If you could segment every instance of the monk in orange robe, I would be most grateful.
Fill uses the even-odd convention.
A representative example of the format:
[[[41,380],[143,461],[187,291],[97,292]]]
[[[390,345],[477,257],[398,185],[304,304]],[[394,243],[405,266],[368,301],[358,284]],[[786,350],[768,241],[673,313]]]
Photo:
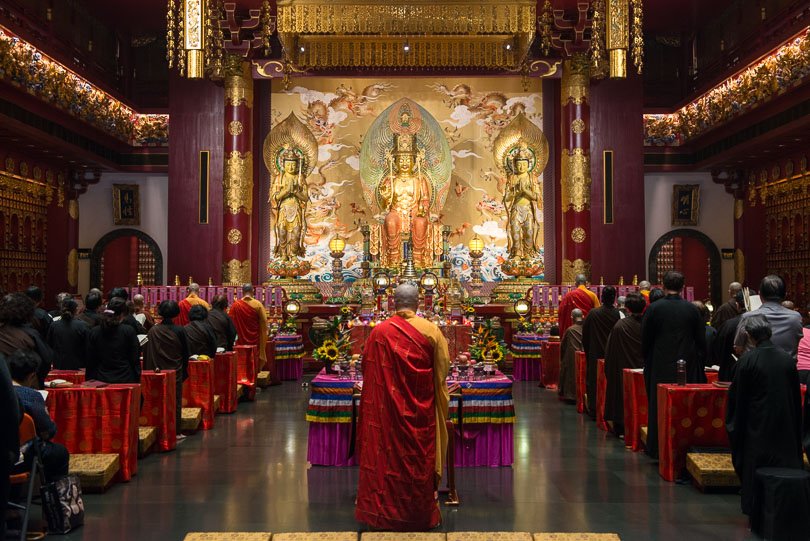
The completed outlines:
[[[561,336],[564,336],[565,331],[572,323],[571,312],[577,308],[583,311],[583,315],[587,317],[588,312],[592,309],[600,306],[600,301],[594,293],[586,288],[587,278],[582,274],[578,274],[575,279],[576,288],[565,295],[560,303],[559,310],[559,327]]]
[[[254,298],[254,288],[252,284],[246,284],[242,286],[243,297],[232,304],[228,314],[232,319],[237,332],[237,339],[234,345],[253,345],[257,346],[260,361],[259,368],[263,370],[267,362],[266,350],[268,334],[268,327],[266,311],[262,303]],[[271,384],[279,384],[280,380],[274,366],[269,366]]]
[[[210,304],[199,296],[200,290],[200,286],[194,282],[188,285],[188,294],[186,298],[178,303],[180,310],[180,315],[175,320],[175,325],[184,326],[189,323],[189,319],[188,315],[192,306],[201,305],[210,311],[211,307]]]
[[[355,516],[360,521],[376,529],[400,531],[423,531],[437,527],[441,520],[436,494],[447,452],[447,427],[449,395],[445,379],[449,369],[449,355],[447,342],[437,325],[415,315],[418,304],[418,288],[412,284],[401,284],[395,291],[396,315],[374,328],[367,340],[363,368],[364,377],[357,435],[357,447],[359,455],[359,477]]]
[[[652,288],[649,281],[644,280],[639,283],[639,293],[643,296],[648,306],[650,303],[650,292]]]

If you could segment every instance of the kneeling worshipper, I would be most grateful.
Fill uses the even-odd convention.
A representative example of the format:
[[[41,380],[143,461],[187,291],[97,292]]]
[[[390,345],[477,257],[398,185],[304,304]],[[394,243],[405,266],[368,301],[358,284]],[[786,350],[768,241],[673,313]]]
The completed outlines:
[[[78,305],[71,297],[62,301],[59,314],[48,330],[47,341],[54,354],[54,368],[61,370],[78,370],[85,367],[86,361],[86,344],[90,329],[85,322],[76,317]]]
[[[212,308],[208,314],[208,322],[212,329],[216,338],[216,346],[226,351],[233,351],[234,343],[236,339],[237,332],[232,319],[227,313],[228,303],[226,295],[217,295],[212,300]]]
[[[187,370],[189,355],[187,340],[184,328],[173,323],[180,312],[177,301],[166,300],[161,302],[158,308],[158,314],[162,317],[162,321],[150,329],[147,335],[148,340],[144,349],[144,368],[148,370],[175,370],[176,386],[176,425],[178,429],[181,425],[183,382],[188,376]],[[178,434],[176,439],[181,440],[185,439],[184,435]]]
[[[726,427],[731,445],[733,465],[741,481],[741,505],[743,513],[750,515],[753,510],[753,496],[756,469],[762,467],[802,468],[802,452],[801,429],[802,417],[800,387],[795,362],[789,354],[771,342],[772,329],[764,315],[756,314],[744,320],[744,331],[756,347],[740,357],[728,395],[726,417]]]
[[[567,328],[563,336],[560,347],[560,378],[558,392],[559,398],[568,402],[572,403],[576,402],[576,369],[575,362],[576,352],[583,351],[583,337],[582,333],[583,313],[580,309],[574,309],[571,314],[572,320],[572,325]]]
[[[69,464],[69,453],[63,445],[51,441],[56,434],[57,428],[48,412],[43,394],[36,390],[37,382],[36,372],[38,364],[37,356],[29,351],[19,350],[8,358],[8,363],[15,391],[24,412],[32,417],[35,425],[36,432],[41,438],[41,455],[46,481],[53,482],[68,474]],[[17,467],[17,472],[30,471],[30,467],[35,455],[33,447],[25,442],[20,442],[24,448],[24,462]]]
[[[202,306],[209,310],[211,309],[210,304],[199,296],[200,290],[200,286],[194,282],[188,285],[188,293],[187,297],[179,302],[178,304],[180,312],[174,324],[185,326],[189,321],[189,312],[193,306]]]
[[[212,358],[216,355],[216,338],[208,322],[209,312],[201,305],[194,305],[189,312],[189,323],[184,327],[186,335],[189,355],[205,355]]]
[[[394,293],[396,314],[373,329],[367,340],[363,365],[363,386],[357,437],[359,477],[355,516],[360,521],[376,529],[400,531],[422,531],[434,528],[441,523],[437,492],[447,451],[447,428],[449,396],[446,382],[449,366],[449,354],[447,340],[436,325],[416,315],[419,299],[419,289],[413,283],[398,285]]]
[[[586,410],[591,418],[596,418],[597,360],[605,357],[605,347],[610,333],[614,326],[621,318],[620,313],[614,305],[617,290],[611,286],[604,286],[601,297],[601,305],[588,313],[583,325],[582,332],[583,349],[586,355],[586,395],[585,399]]]
[[[40,389],[43,385],[45,379],[52,366],[53,353],[51,349],[30,324],[34,317],[36,307],[33,301],[27,296],[21,293],[14,293],[3,296],[0,300],[0,353],[8,356],[20,349],[35,352],[40,361],[37,373]]]
[[[90,330],[87,343],[87,362],[86,379],[116,384],[139,384],[141,375],[140,352],[140,346],[135,330],[130,326],[122,323],[126,312],[126,301],[120,298],[114,298],[108,304],[98,324]]]
[[[267,316],[264,305],[253,297],[254,289],[252,284],[246,284],[242,286],[243,297],[232,304],[229,314],[235,326],[238,335],[236,345],[253,345],[257,346],[260,361],[259,368],[264,370],[267,363],[266,347],[268,332]],[[277,385],[281,384],[280,378],[275,369],[274,362],[273,365],[266,368],[270,372],[271,385]]]
[[[624,434],[623,369],[632,369],[643,368],[644,363],[641,348],[641,321],[646,305],[646,299],[639,293],[633,292],[626,295],[625,304],[628,314],[614,326],[610,333],[605,351],[605,367],[606,389],[604,419],[611,424],[613,432],[621,438]]]

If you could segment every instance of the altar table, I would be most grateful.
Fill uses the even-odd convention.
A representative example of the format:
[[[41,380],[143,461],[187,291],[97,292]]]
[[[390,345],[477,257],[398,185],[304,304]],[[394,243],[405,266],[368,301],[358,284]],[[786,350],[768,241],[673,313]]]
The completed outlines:
[[[509,466],[514,462],[513,433],[515,415],[511,380],[499,372],[489,380],[448,382],[459,384],[463,399],[462,414],[464,435],[460,433],[456,423],[456,441],[455,466]],[[348,457],[351,436],[352,406],[353,389],[356,381],[341,379],[334,375],[327,375],[323,369],[310,383],[311,392],[306,418],[309,423],[309,431],[307,460],[314,465],[337,466],[348,466],[356,464],[354,457]],[[458,422],[458,399],[451,397],[449,408],[450,420]]]
[[[289,335],[284,335],[280,334],[275,337],[274,342],[273,353],[276,367],[280,380],[285,381],[300,381],[303,376],[303,359],[304,355],[303,338],[301,334]]]
[[[237,354],[234,352],[223,352],[216,355],[214,359],[214,393],[220,396],[219,412],[226,413],[231,413],[236,412],[238,403],[237,388]]]
[[[126,385],[120,384],[97,388],[84,387],[56,388],[48,390],[47,406],[50,414],[58,428],[54,441],[65,445],[71,454],[94,453],[118,453],[120,458],[120,469],[117,477],[124,482],[130,480],[137,470],[138,448],[138,425],[141,385]]]
[[[48,382],[58,379],[64,380],[75,385],[79,385],[84,382],[86,377],[85,370],[59,370],[53,369],[46,375],[45,381]]]
[[[177,433],[176,418],[176,372],[172,370],[161,370],[160,372],[150,371],[143,371],[141,375],[141,393],[143,397],[139,420],[140,426],[154,426],[158,429],[157,442],[158,448],[162,451],[169,451],[176,448],[176,437]]]
[[[560,375],[560,343],[557,339],[546,341],[543,345],[541,357],[541,383],[545,388],[553,390],[558,388]]]
[[[189,377],[184,381],[182,401],[184,406],[202,408],[202,430],[208,430],[214,427],[214,405],[214,379],[215,375],[214,362],[210,360],[189,360],[188,366]]]
[[[542,381],[541,359],[542,354],[547,338],[539,335],[517,334],[512,334],[512,343],[510,348],[513,361],[513,375],[515,381]]]
[[[585,413],[585,393],[586,385],[587,365],[585,353],[582,351],[577,351],[575,354],[575,378],[576,400],[576,408],[578,413]]]
[[[471,341],[471,326],[467,325],[440,325],[439,327],[448,342],[449,355],[451,362],[459,353],[468,352]],[[351,328],[350,340],[352,341],[352,353],[357,354],[362,353],[364,346],[368,339],[373,327],[369,325],[356,325]]]

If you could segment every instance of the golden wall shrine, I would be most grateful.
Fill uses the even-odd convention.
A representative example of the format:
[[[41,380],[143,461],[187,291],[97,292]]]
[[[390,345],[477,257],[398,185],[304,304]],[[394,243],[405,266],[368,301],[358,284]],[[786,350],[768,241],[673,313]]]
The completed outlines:
[[[470,259],[467,244],[477,234],[485,243],[482,271],[485,280],[497,280],[505,277],[500,267],[507,255],[506,213],[502,198],[507,177],[495,160],[493,144],[500,131],[521,112],[541,130],[543,115],[541,93],[524,91],[521,77],[500,77],[431,78],[425,77],[357,78],[317,77],[298,79],[299,85],[285,90],[281,81],[272,80],[269,118],[265,118],[259,135],[264,142],[271,130],[293,114],[312,132],[318,143],[317,162],[306,179],[309,201],[306,212],[305,251],[312,268],[308,278],[315,281],[332,281],[329,241],[337,235],[345,240],[344,275],[349,279],[360,276],[363,248],[362,226],[379,227],[384,214],[361,177],[361,170],[368,171],[368,151],[361,155],[361,148],[378,116],[403,98],[408,98],[431,117],[449,148],[449,177],[432,212],[435,225],[449,226],[450,255],[455,274],[469,279]],[[261,164],[261,187],[260,255],[262,263],[271,260],[276,245],[271,198],[274,174]],[[553,202],[541,203],[537,209],[541,240],[544,213],[552,210]],[[537,186],[543,186],[542,171],[537,171]],[[377,145],[372,152],[381,153],[385,145]]]

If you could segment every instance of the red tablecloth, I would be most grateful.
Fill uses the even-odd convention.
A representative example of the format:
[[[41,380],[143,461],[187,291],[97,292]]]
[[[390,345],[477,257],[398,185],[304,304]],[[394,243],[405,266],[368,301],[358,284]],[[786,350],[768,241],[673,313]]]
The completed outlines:
[[[585,400],[584,400],[586,384],[586,373],[587,367],[586,358],[584,352],[580,351],[575,353],[575,377],[576,399],[576,407],[578,413],[585,413]]]
[[[51,370],[46,377],[46,382],[52,381],[58,379],[62,379],[75,385],[79,385],[85,381],[85,370]]]
[[[128,481],[137,472],[138,446],[138,425],[141,385],[110,385],[105,387],[97,388],[76,387],[50,389],[47,400],[48,409],[59,430],[53,441],[63,443],[71,454],[94,453],[119,453],[121,466],[117,477],[123,481]]]
[[[608,431],[608,426],[604,419],[604,415],[607,383],[605,376],[605,359],[597,359],[597,378],[596,401],[596,423],[598,428],[605,431]]]
[[[254,358],[257,354],[257,350],[256,346],[235,346],[237,358],[237,382],[245,387],[245,398],[249,400],[255,399],[256,380],[258,372],[257,369],[257,364]]]
[[[237,354],[233,352],[218,353],[214,360],[214,393],[220,396],[219,412],[228,413],[232,413],[237,410],[238,398],[236,390],[237,380]]]
[[[140,426],[153,426],[158,429],[157,444],[161,451],[169,451],[176,448],[176,437],[177,433],[176,420],[176,372],[172,370],[163,370],[159,372],[149,371],[143,371],[141,375],[141,390],[143,398],[139,422]]]
[[[556,341],[548,341],[543,344],[541,359],[541,382],[544,387],[548,389],[555,389],[559,386],[560,364],[560,342]]]
[[[623,397],[625,441],[625,446],[637,452],[643,447],[640,438],[640,427],[648,425],[648,404],[643,373],[642,369],[623,369]],[[706,376],[709,383],[716,382],[719,374],[715,371],[706,371]]]
[[[213,428],[215,415],[214,406],[214,362],[211,360],[190,360],[188,364],[189,376],[184,383],[183,388],[183,405],[187,407],[198,407],[202,409],[202,427],[204,431]]]

